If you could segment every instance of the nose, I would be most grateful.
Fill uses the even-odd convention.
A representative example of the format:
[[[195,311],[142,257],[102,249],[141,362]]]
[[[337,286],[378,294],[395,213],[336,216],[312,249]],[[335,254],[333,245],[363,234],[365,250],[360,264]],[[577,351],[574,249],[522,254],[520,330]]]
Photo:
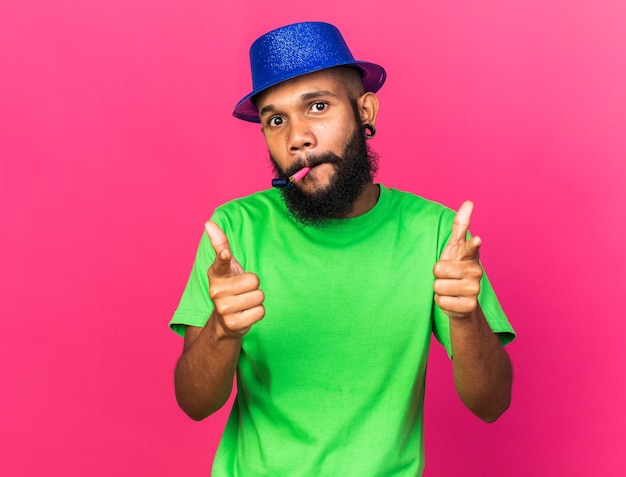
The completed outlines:
[[[304,152],[315,147],[317,143],[315,135],[309,126],[308,122],[304,120],[295,120],[291,119],[290,127],[287,133],[287,147],[290,153],[295,154]]]

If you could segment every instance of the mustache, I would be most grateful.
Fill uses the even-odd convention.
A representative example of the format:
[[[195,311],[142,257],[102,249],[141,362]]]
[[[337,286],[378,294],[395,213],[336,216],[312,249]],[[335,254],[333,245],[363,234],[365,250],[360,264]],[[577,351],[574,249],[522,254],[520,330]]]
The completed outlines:
[[[323,154],[317,155],[308,155],[303,158],[299,158],[288,168],[284,172],[285,177],[290,177],[304,167],[308,167],[312,168],[325,163],[332,164],[338,164],[341,160],[341,158],[332,152],[328,152]]]

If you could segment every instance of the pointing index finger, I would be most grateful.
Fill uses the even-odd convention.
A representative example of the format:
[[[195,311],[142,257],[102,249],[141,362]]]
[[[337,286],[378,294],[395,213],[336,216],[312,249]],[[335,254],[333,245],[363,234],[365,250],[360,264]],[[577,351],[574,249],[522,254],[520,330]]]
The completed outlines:
[[[453,223],[450,243],[465,243],[470,224],[474,205],[471,201],[465,201],[459,208],[457,212]]]
[[[221,229],[215,222],[211,221],[207,221],[205,224],[205,229],[212,245],[217,255],[219,256],[221,251],[225,249],[230,249],[227,237]]]
[[[212,265],[214,272],[221,275],[225,275],[231,273],[240,273],[243,271],[238,263],[232,255],[227,237],[218,225],[212,221],[207,221],[205,224],[205,229],[216,255],[213,265]]]

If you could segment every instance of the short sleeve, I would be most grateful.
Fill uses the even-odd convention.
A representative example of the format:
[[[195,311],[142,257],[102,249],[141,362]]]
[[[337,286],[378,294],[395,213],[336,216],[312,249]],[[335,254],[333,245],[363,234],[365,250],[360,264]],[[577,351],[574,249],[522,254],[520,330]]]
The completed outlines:
[[[209,296],[207,271],[214,259],[215,253],[206,233],[203,233],[198,247],[195,260],[193,264],[189,278],[185,287],[178,306],[173,315],[169,325],[172,330],[181,336],[184,336],[186,326],[191,326],[204,327],[210,316],[213,310],[213,304]]]

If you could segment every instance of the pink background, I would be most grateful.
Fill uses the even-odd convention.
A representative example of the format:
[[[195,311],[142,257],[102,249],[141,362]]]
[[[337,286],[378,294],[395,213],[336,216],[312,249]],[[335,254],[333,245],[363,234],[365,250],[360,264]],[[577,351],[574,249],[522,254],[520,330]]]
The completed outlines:
[[[271,28],[306,19],[331,21],[342,29],[356,57],[384,64],[389,80],[380,93],[379,134],[372,143],[381,156],[380,181],[456,207],[467,197],[477,203],[472,231],[484,237],[483,262],[520,337],[509,349],[516,371],[513,408],[495,424],[484,425],[463,409],[453,390],[450,364],[440,346],[432,348],[426,407],[426,476],[622,476],[625,469],[625,353],[620,349],[625,331],[624,305],[626,260],[624,251],[626,160],[626,10],[622,1],[509,0],[401,2],[319,0],[312,5],[294,2],[131,0],[25,0],[0,3],[0,400],[0,476],[207,475],[226,412],[195,424],[178,410],[172,392],[172,371],[183,342],[166,328],[189,272],[204,221],[221,202],[267,187],[271,175],[259,127],[230,117],[234,103],[250,90],[246,51],[254,38]]]

